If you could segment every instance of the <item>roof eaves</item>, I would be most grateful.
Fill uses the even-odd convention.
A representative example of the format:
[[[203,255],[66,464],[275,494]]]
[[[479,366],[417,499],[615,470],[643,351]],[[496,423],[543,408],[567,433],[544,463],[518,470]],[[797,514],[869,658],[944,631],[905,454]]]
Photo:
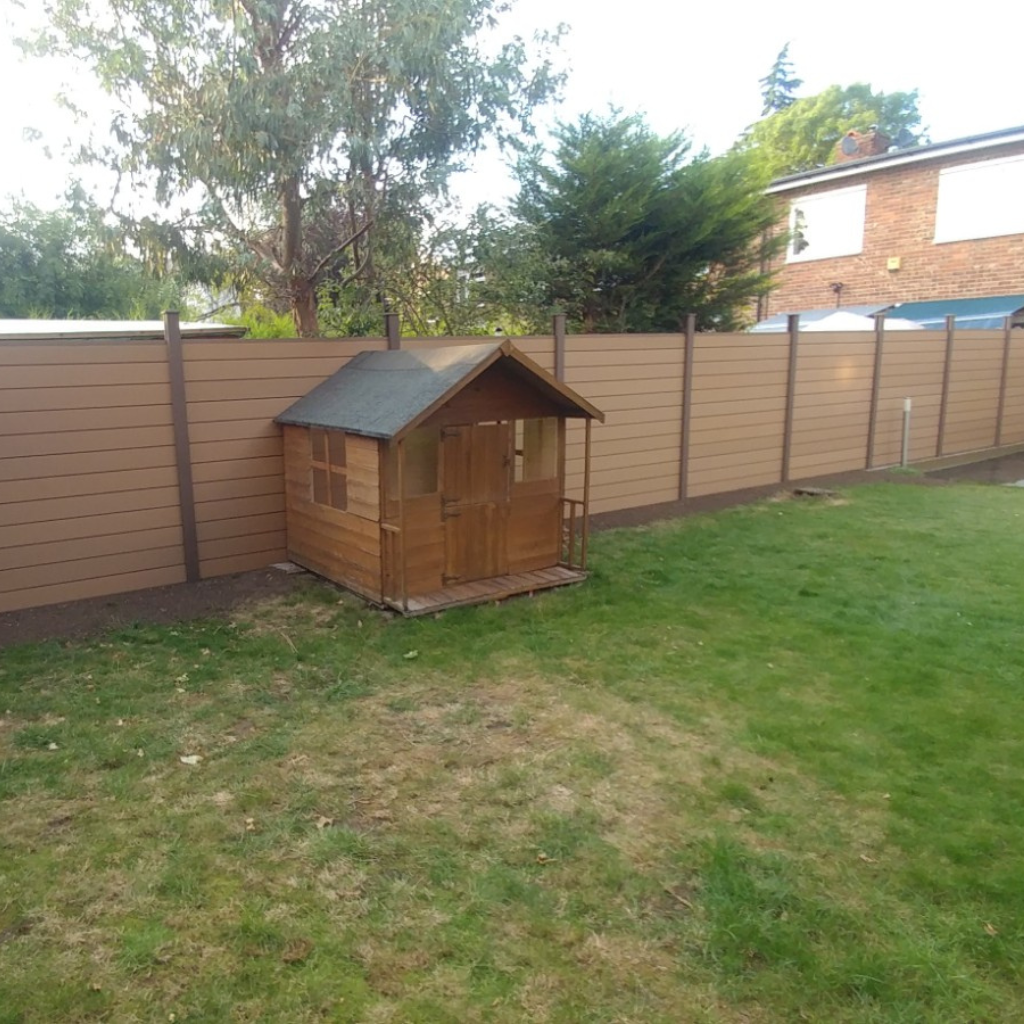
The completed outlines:
[[[777,179],[771,183],[765,191],[767,195],[779,194],[812,184],[818,184],[899,166],[1024,142],[1024,125],[1014,128],[883,154],[837,165],[831,165],[802,172]]]

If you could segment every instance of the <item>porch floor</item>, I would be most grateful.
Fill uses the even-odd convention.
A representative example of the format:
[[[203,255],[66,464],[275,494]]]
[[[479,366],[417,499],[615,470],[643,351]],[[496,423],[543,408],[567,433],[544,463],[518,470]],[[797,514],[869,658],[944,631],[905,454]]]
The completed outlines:
[[[587,576],[587,572],[562,566],[556,566],[549,568],[506,575],[464,583],[444,588],[430,593],[409,598],[404,613],[409,616],[417,616],[457,606],[497,601],[511,596],[584,581]],[[403,611],[399,602],[387,601],[388,606]]]

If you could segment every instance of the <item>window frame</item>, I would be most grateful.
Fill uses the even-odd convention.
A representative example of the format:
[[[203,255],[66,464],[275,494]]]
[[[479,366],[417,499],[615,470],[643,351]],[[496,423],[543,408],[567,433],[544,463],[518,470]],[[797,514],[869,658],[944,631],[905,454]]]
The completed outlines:
[[[346,433],[341,431],[318,427],[309,427],[309,499],[311,503],[343,512],[348,509]],[[322,474],[323,494],[318,496],[317,473]],[[318,458],[318,440],[323,442],[323,458]],[[336,488],[340,489],[340,500]]]
[[[933,243],[938,244],[972,241],[1024,234],[1024,206],[1014,200],[1013,168],[1020,183],[1024,187],[1024,154],[962,164],[938,170]],[[1000,171],[1010,171],[1001,179]]]
[[[796,264],[863,254],[866,216],[867,183],[815,193],[791,201],[788,222],[789,238],[786,251],[786,264]],[[858,223],[837,241],[830,238],[826,244],[819,241],[817,250],[813,252],[813,227],[810,231],[812,241],[806,242],[804,248],[798,251],[794,248],[799,239],[797,221],[802,215],[807,223],[809,212],[813,221],[813,211],[815,207],[823,208],[829,205],[844,205],[848,207],[847,215],[852,213]]]

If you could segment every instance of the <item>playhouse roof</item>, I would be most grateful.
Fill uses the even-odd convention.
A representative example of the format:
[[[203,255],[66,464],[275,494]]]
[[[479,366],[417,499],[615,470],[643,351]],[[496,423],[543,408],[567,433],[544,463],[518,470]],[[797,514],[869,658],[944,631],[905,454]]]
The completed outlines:
[[[604,419],[601,412],[505,341],[495,343],[449,346],[426,349],[362,352],[276,418],[278,423],[334,429],[381,439],[397,438],[409,432],[480,374],[500,360],[512,372],[524,378],[564,410],[564,416]]]

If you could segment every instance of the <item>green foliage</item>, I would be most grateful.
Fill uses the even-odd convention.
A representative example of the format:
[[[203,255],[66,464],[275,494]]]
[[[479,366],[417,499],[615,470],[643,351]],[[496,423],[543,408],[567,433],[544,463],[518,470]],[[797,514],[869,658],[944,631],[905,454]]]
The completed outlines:
[[[788,41],[777,56],[768,74],[760,80],[763,102],[762,117],[787,108],[795,102],[794,92],[803,84],[803,80],[794,76],[792,63],[788,58],[789,45]]]
[[[78,192],[72,192],[65,208],[47,212],[29,203],[14,201],[0,215],[0,317],[105,318],[154,319],[166,308],[181,308],[181,286],[175,278],[154,276],[140,259],[125,251],[121,238],[105,221],[101,211]]]
[[[219,322],[247,327],[247,337],[255,339],[290,338],[294,337],[294,323],[290,314],[278,312],[262,304],[245,305],[240,313],[232,315],[218,315]]]
[[[576,124],[562,124],[556,133],[557,148],[550,158],[538,149],[518,163],[520,192],[515,204],[517,246],[504,246],[505,253],[529,252],[525,264],[537,273],[539,307],[563,308],[576,330],[607,332],[678,330],[683,315],[696,312],[701,329],[730,329],[743,318],[743,306],[768,286],[760,267],[771,243],[762,239],[775,214],[745,156],[734,154],[712,160],[705,152],[688,160],[690,145],[680,132],[661,138],[649,129],[641,116],[612,112],[607,116],[584,115]],[[520,279],[511,290],[516,301],[525,299]]]
[[[916,143],[923,141],[917,91],[885,93],[872,91],[870,85],[857,83],[844,88],[835,84],[815,96],[800,98],[753,125],[739,142],[737,148],[750,153],[763,173],[770,179],[815,168],[831,162],[837,142],[850,130],[865,131],[873,125],[894,141],[899,137]]]
[[[482,38],[508,6],[500,0],[350,0],[330,4],[312,0],[44,0],[49,26],[34,43],[38,51],[67,53],[83,61],[119,105],[108,145],[85,154],[129,177],[137,191],[147,185],[156,203],[185,210],[146,230],[153,244],[207,253],[213,246],[238,255],[247,279],[262,286],[265,302],[291,308],[300,334],[318,330],[316,288],[322,281],[377,283],[374,241],[391,209],[416,211],[443,194],[448,177],[487,137],[509,142],[529,130],[531,113],[560,83],[547,57],[550,38],[540,33],[530,45],[517,37],[497,48]]]
[[[1018,1022],[1024,933],[1024,647],[1019,643],[1024,567],[1016,519],[1024,496],[1014,487],[875,485],[850,488],[839,503],[777,501],[592,537],[592,578],[581,587],[413,620],[388,618],[325,583],[294,577],[295,591],[195,623],[125,626],[93,640],[10,646],[0,658],[0,1021],[329,1021],[646,1022],[805,1021],[851,1024]]]

